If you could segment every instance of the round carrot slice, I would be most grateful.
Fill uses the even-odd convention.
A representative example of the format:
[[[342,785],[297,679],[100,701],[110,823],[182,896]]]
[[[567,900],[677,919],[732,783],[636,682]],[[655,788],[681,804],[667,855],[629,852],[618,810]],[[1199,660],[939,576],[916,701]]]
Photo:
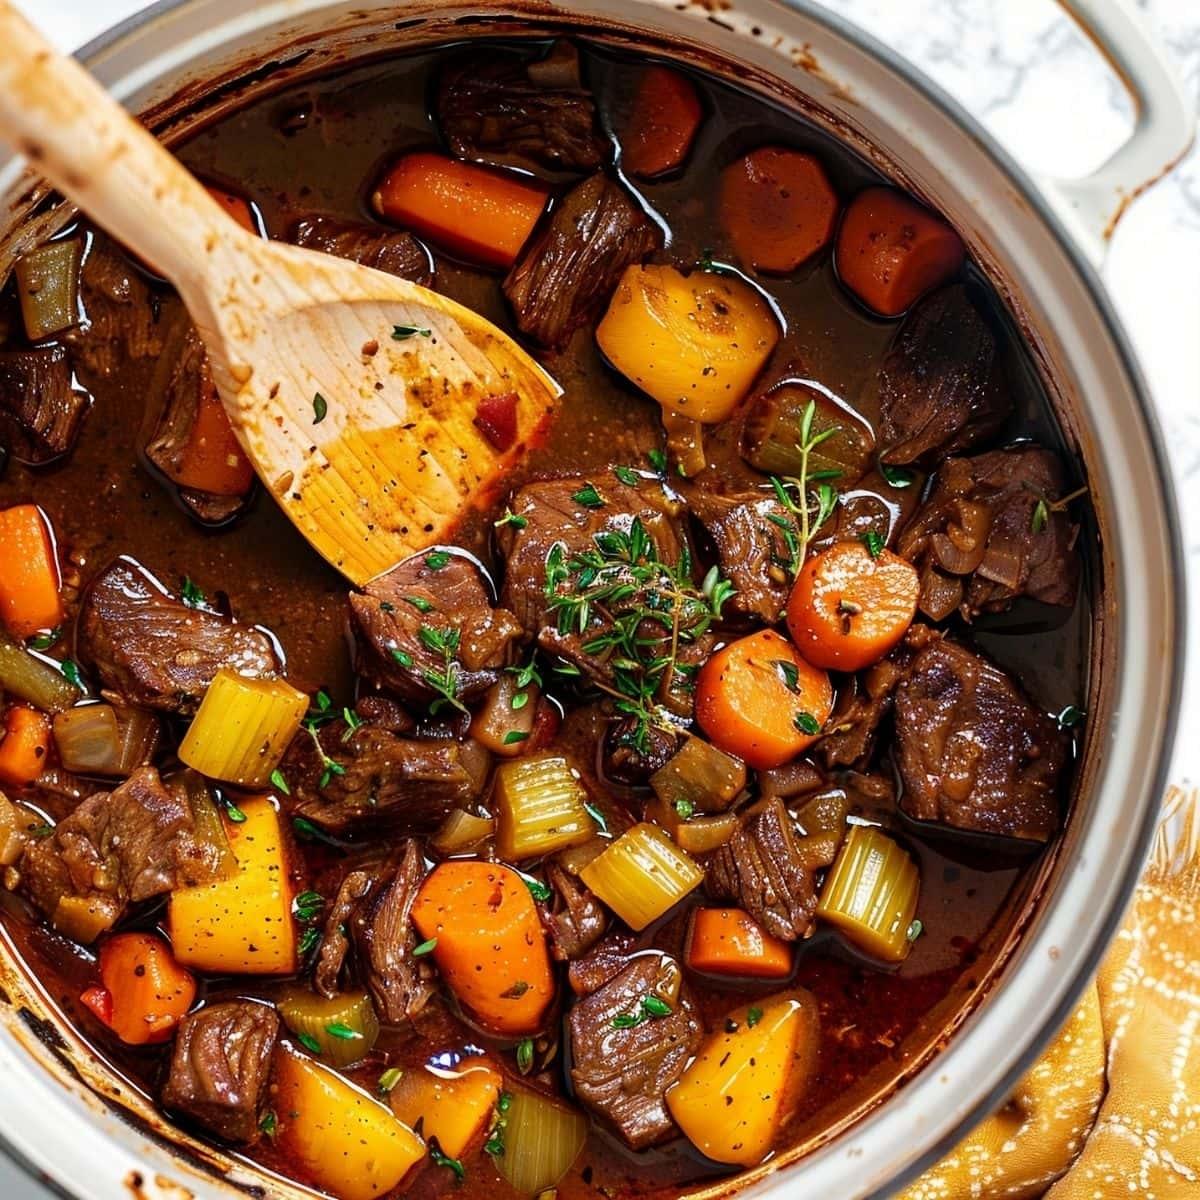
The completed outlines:
[[[875,186],[857,194],[846,209],[835,247],[835,266],[841,282],[867,307],[885,316],[899,316],[924,295],[959,274],[966,253],[959,235],[944,221],[898,190]]]
[[[756,149],[727,167],[720,178],[720,221],[742,263],[764,272],[783,273],[793,271],[830,242],[838,212],[838,198],[820,163],[810,155],[786,148],[766,146]]]
[[[712,655],[698,674],[696,690],[696,719],[713,744],[760,770],[779,766],[798,755],[815,741],[832,708],[833,692],[828,675],[805,660],[788,640],[769,629],[739,639]]]
[[[914,619],[920,588],[918,573],[909,562],[883,547],[876,552],[862,541],[840,541],[808,559],[801,570],[788,600],[787,619],[789,631],[804,657],[816,666],[843,671],[856,671],[880,659],[900,641]]]

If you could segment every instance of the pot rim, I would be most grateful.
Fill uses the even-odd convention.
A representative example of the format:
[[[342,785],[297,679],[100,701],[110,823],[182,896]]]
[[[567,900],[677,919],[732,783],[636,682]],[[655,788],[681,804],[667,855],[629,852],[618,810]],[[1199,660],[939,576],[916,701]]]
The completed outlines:
[[[965,107],[919,67],[865,29],[816,0],[777,0],[780,8],[793,10],[864,52],[936,108],[941,110],[1001,172],[1037,221],[1048,230],[1080,282],[1123,370],[1153,462],[1158,514],[1163,523],[1172,610],[1165,640],[1174,652],[1163,665],[1167,681],[1163,694],[1164,716],[1154,770],[1148,772],[1150,795],[1161,796],[1167,780],[1178,728],[1186,655],[1187,580],[1186,562],[1177,492],[1159,419],[1138,360],[1093,260],[1036,180]],[[1090,946],[1063,987],[1061,1000],[1010,1067],[943,1134],[884,1183],[862,1194],[866,1200],[883,1200],[939,1159],[981,1120],[1001,1104],[1072,1011],[1079,996],[1106,953],[1140,877],[1158,821],[1158,804],[1148,804],[1140,826],[1133,831],[1127,865],[1113,892],[1119,899],[1096,925]],[[194,4],[197,0],[157,0],[110,27],[74,51],[74,56],[86,65],[148,25]],[[67,1188],[38,1168],[0,1128],[0,1153],[64,1200],[79,1200]],[[780,1173],[752,1181],[730,1178],[722,1194],[764,1195],[785,1182],[791,1165]],[[878,1107],[855,1124],[866,1123],[880,1111]],[[832,1148],[827,1143],[812,1152],[814,1156]],[[1121,656],[1137,652],[1126,643]],[[1103,749],[1096,746],[1091,753],[1103,758]]]

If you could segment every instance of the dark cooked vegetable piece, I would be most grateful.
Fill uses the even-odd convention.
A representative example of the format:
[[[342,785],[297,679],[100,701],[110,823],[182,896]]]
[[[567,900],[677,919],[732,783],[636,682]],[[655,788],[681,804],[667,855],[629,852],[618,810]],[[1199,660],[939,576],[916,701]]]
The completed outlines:
[[[905,812],[916,819],[942,823],[954,828],[1041,841],[1048,839],[1060,825],[1059,783],[1066,760],[1066,738],[1052,719],[1036,709],[1014,680],[986,658],[946,638],[931,643],[916,656],[896,691],[896,758],[904,789],[900,802]]]
[[[8,239],[12,277],[0,291],[0,479],[0,878],[2,938],[132,1090],[195,1135],[234,1150],[247,1186],[317,1188],[334,1199],[655,1200],[737,1189],[739,1169],[769,1169],[904,1080],[1013,943],[1032,883],[1052,869],[1071,790],[1072,749],[1091,694],[1089,627],[1106,568],[1071,453],[1004,302],[940,216],[884,184],[868,161],[738,82],[608,34],[567,39],[501,14],[390,61],[386,51],[283,79],[260,100],[226,96],[203,133],[174,147],[235,224],[437,289],[429,304],[465,305],[538,356],[563,392],[550,420],[524,430],[515,383],[474,384],[487,335],[446,346],[446,387],[460,370],[467,426],[512,468],[480,486],[454,526],[439,525],[432,485],[426,549],[352,585],[316,555],[276,502],[289,477],[257,483],[214,386],[199,331],[169,282],[52,198]],[[429,386],[398,393],[392,367],[442,338],[417,291],[381,323],[366,313],[356,349],[379,369],[379,427],[339,431],[346,401],[326,379],[292,398],[300,428],[319,422],[304,479],[369,449],[395,464],[414,454],[431,484],[456,465],[419,433]]]
[[[881,460],[887,465],[934,464],[940,457],[962,451],[999,432],[1012,408],[998,358],[996,338],[965,286],[958,283],[934,293],[917,306],[904,321],[880,367],[877,380],[880,421]]]
[[[582,82],[578,53],[569,42],[559,41],[544,59],[532,61],[510,53],[468,53],[446,65],[440,75],[436,105],[437,121],[453,152],[460,157],[492,161],[523,160],[554,169],[585,171],[597,168],[608,154],[608,146],[597,130],[594,101]]]
[[[670,1138],[675,1128],[664,1101],[666,1090],[677,1080],[701,1041],[703,1028],[677,960],[662,952],[650,952],[631,958],[616,975],[574,1004],[569,1016],[572,1059],[571,1077],[577,1096],[612,1125],[630,1147],[641,1149]]]
[[[625,268],[652,253],[661,242],[661,233],[624,188],[601,173],[580,183],[563,197],[540,232],[528,243],[504,281],[504,291],[515,312],[520,331],[546,347],[560,347],[576,329],[595,318],[611,294]]]
[[[79,635],[81,656],[94,667],[101,681],[133,704],[173,713],[193,714],[217,671],[226,666],[253,678],[271,678],[283,667],[270,638],[260,630],[239,624],[206,608],[196,607],[174,597],[144,568],[129,558],[119,558],[94,579],[85,597],[80,616]]]

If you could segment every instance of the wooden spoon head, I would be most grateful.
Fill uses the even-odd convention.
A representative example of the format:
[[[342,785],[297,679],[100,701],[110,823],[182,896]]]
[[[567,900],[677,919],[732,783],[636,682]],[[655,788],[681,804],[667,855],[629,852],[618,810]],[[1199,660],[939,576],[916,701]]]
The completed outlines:
[[[215,379],[239,440],[271,493],[315,549],[359,586],[420,549],[449,539],[469,507],[485,503],[547,424],[562,390],[512,339],[475,313],[433,291],[357,264],[283,244],[238,238],[218,291],[206,280],[203,296],[184,296],[210,349]]]

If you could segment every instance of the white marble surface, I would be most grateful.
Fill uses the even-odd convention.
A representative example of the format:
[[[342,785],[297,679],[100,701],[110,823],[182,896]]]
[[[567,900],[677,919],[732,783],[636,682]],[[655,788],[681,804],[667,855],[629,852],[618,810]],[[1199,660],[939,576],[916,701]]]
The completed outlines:
[[[832,7],[917,63],[980,119],[1022,163],[1035,170],[1062,175],[1082,174],[1102,162],[1128,132],[1133,122],[1133,108],[1115,76],[1054,0],[827,0]],[[1178,483],[1192,568],[1192,612],[1200,615],[1200,149],[1196,149],[1179,167],[1133,207],[1114,236],[1104,277],[1138,352],[1161,415]],[[18,0],[63,46],[74,47],[143,6],[132,0]],[[1200,0],[1136,0],[1172,52],[1194,95],[1200,100]],[[47,1200],[50,1194],[0,1161],[0,1200]],[[1183,730],[1191,728],[1188,713],[1200,711],[1200,635],[1194,634]],[[1176,755],[1174,777],[1179,782],[1200,780],[1200,752],[1186,736]]]

